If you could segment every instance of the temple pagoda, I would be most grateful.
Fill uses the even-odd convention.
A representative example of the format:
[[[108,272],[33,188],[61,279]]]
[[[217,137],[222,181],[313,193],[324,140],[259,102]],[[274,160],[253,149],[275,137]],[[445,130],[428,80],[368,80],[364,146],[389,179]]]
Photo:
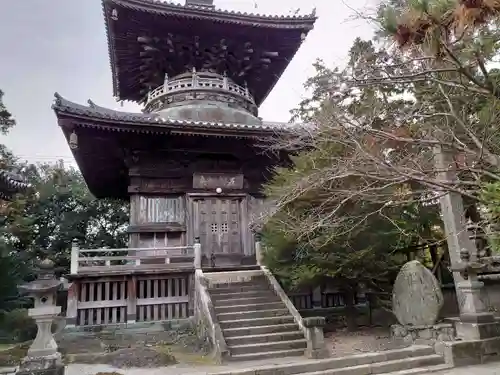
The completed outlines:
[[[255,264],[254,242],[249,226],[250,219],[262,204],[261,186],[269,178],[272,167],[287,160],[281,155],[267,155],[257,146],[260,139],[286,129],[290,124],[265,122],[258,116],[258,109],[275,85],[315,23],[315,13],[304,16],[264,16],[216,9],[212,0],[187,0],[185,6],[151,0],[102,0],[108,42],[114,94],[117,100],[138,102],[143,105],[142,113],[121,112],[101,107],[90,101],[85,105],[74,104],[57,94],[53,108],[76,161],[91,192],[98,198],[108,197],[130,199],[130,248],[192,245],[195,238],[200,238],[204,256],[204,264],[232,266]]]

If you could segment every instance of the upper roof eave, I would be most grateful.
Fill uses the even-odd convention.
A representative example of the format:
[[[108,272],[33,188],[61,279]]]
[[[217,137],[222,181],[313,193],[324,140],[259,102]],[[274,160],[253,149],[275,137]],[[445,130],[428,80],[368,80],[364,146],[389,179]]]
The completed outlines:
[[[315,8],[310,14],[298,15],[267,15],[261,14],[202,7],[191,6],[187,6],[180,4],[156,0],[101,0],[104,10],[107,4],[111,4],[134,10],[149,12],[161,15],[165,15],[178,16],[192,18],[204,18],[215,19],[229,23],[242,24],[252,24],[253,26],[293,28],[294,27],[312,29],[317,18]]]
[[[256,125],[193,121],[185,121],[173,119],[166,119],[154,113],[138,113],[117,111],[98,106],[89,100],[89,107],[69,101],[56,93],[54,103],[52,107],[58,117],[63,114],[72,115],[76,117],[85,118],[92,120],[123,123],[128,125],[141,126],[151,126],[161,128],[169,128],[169,130],[188,131],[193,130],[230,131],[234,131],[258,133],[273,133],[286,131],[287,127],[294,126],[288,123],[276,122],[263,122],[262,125]],[[142,131],[138,127],[137,131]]]

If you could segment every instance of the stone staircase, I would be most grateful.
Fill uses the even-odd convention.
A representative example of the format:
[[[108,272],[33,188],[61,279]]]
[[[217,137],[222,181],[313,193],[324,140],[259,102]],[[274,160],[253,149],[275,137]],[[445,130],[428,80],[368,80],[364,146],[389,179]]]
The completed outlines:
[[[218,284],[208,289],[210,294],[217,318],[231,355],[231,360],[240,361],[260,360],[290,356],[303,356],[306,346],[306,342],[303,332],[295,322],[293,317],[285,305],[271,288],[265,276],[256,276],[249,281],[227,284]]]
[[[400,375],[413,375],[426,374],[451,368],[445,364],[443,358],[435,353],[433,348],[426,346],[412,346],[412,347],[375,353],[370,353],[346,357],[315,360],[295,360],[288,363],[250,364],[244,368],[223,371],[210,374],[211,375],[292,375],[368,375],[377,374]]]

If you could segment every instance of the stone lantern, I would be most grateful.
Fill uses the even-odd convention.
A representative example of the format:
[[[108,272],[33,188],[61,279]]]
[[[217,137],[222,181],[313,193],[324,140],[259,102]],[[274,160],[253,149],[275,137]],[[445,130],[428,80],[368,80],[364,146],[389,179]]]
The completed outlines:
[[[56,293],[62,283],[61,281],[56,279],[54,272],[54,263],[46,258],[39,266],[38,278],[32,282],[19,286],[19,289],[30,297],[34,299],[34,307],[28,310],[29,316],[33,318],[36,324],[38,329],[36,337],[29,349],[26,356],[21,363],[18,374],[60,375],[64,374],[64,368],[58,348],[53,335],[52,328],[54,321],[59,319],[58,315],[61,313],[61,307],[56,305]]]

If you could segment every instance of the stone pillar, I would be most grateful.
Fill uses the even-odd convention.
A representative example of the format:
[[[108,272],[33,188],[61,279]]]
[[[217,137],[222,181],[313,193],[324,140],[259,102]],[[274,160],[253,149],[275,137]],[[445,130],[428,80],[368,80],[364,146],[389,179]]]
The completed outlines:
[[[17,374],[28,375],[60,375],[64,374],[64,366],[62,363],[60,354],[51,329],[54,321],[58,319],[62,308],[56,305],[56,293],[62,282],[56,279],[53,270],[54,265],[50,260],[46,260],[40,264],[40,271],[37,280],[27,284],[19,286],[19,289],[27,294],[34,299],[34,307],[28,310],[29,315],[34,319],[37,325],[38,329],[36,337],[28,350],[27,355],[22,361]]]
[[[470,238],[467,228],[467,224],[465,216],[465,211],[461,195],[455,192],[448,192],[440,197],[440,204],[451,265],[460,263],[460,253],[462,249],[466,249],[474,261],[477,253],[474,242]],[[440,179],[447,181],[458,181],[457,173],[453,169],[454,164],[453,155],[440,147],[436,147],[434,151],[436,168],[438,172]],[[463,298],[463,293],[459,287],[465,280],[460,272],[454,271],[453,275],[459,306],[462,305]]]
[[[325,345],[323,329],[325,325],[325,317],[312,317],[310,318],[303,318],[303,324],[305,329],[307,344],[306,357],[313,359],[327,358],[329,355],[328,351]]]
[[[498,327],[492,314],[487,311],[487,307],[482,298],[481,288],[485,285],[477,279],[477,273],[485,266],[477,262],[477,251],[475,243],[471,238],[468,230],[462,196],[454,192],[446,192],[440,199],[440,203],[449,253],[460,312],[460,321],[456,325],[457,337],[463,340],[475,340],[498,335]],[[457,173],[453,170],[454,162],[451,153],[439,147],[435,149],[436,167],[442,179],[448,181],[458,181]]]
[[[198,237],[195,238],[194,247],[194,265],[195,269],[201,269],[202,267],[202,252],[200,238]]]
[[[258,266],[263,266],[263,258],[261,241],[262,237],[260,233],[258,232],[256,232],[254,236],[255,240],[255,252],[256,262]]]
[[[453,267],[453,271],[460,272],[464,280],[458,286],[463,294],[463,300],[460,309],[460,322],[456,323],[457,338],[464,340],[476,340],[500,335],[500,326],[496,321],[493,314],[489,312],[486,304],[483,300],[482,290],[484,283],[478,280],[477,273],[486,266],[480,263],[471,261],[471,255],[464,249],[460,253],[461,261]]]

